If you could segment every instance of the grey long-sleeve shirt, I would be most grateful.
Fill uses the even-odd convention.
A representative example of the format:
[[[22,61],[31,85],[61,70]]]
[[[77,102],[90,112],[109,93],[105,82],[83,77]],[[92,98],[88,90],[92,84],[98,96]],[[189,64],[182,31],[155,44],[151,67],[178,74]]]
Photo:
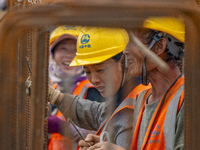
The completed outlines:
[[[107,109],[112,115],[114,111],[111,106],[111,102],[106,102],[100,103],[83,99],[75,95],[65,94],[64,98],[63,99],[57,106],[62,113],[65,117],[67,120],[67,118],[71,118],[76,125],[82,128],[84,128],[90,130],[98,130],[98,129],[104,122],[108,117]],[[110,141],[126,149],[130,149],[132,138],[133,133],[132,126],[133,113],[133,109],[126,107],[115,114],[114,116],[109,122],[106,126],[105,132],[106,131],[109,133],[110,137]],[[119,107],[125,103],[123,103],[118,106]]]

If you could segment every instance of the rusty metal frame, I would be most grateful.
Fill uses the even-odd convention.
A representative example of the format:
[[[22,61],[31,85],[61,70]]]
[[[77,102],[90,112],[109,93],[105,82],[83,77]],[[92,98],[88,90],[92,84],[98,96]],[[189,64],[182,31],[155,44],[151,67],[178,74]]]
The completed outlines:
[[[1,120],[0,129],[0,141],[1,149],[20,149],[23,140],[17,139],[19,134],[23,131],[19,121],[15,118],[20,118],[20,121],[24,121],[23,116],[18,116],[21,112],[17,112],[20,108],[23,109],[23,100],[25,100],[24,88],[23,84],[26,78],[23,67],[25,64],[25,60],[18,64],[19,55],[23,55],[19,58],[25,57],[22,51],[20,54],[16,52],[18,40],[17,40],[19,36],[26,32],[28,28],[33,28],[37,33],[39,28],[44,29],[51,26],[65,24],[72,25],[95,26],[121,27],[128,28],[141,26],[143,19],[149,16],[165,15],[176,16],[180,15],[185,19],[186,27],[185,69],[185,125],[185,149],[189,150],[194,149],[200,149],[199,141],[200,137],[200,121],[199,117],[200,111],[199,107],[200,105],[200,96],[199,92],[200,88],[200,71],[199,67],[200,61],[199,57],[200,55],[200,41],[200,9],[194,1],[190,0],[180,0],[158,1],[154,0],[144,1],[105,1],[107,0],[97,1],[84,0],[80,1],[68,0],[64,2],[43,3],[30,8],[7,13],[5,17],[1,22],[0,31],[0,82],[2,86],[0,93],[0,122]],[[31,127],[30,132],[31,137],[30,146],[28,149],[44,149],[44,128],[42,125],[45,119],[44,108],[46,102],[47,90],[47,77],[45,73],[46,71],[44,67],[47,65],[47,52],[40,52],[38,48],[45,45],[41,43],[37,45],[39,33],[34,35],[33,50],[33,55],[37,57],[33,62],[33,85],[32,102],[34,106],[32,110],[34,115],[38,111],[42,114],[39,116],[33,115],[31,119]],[[44,63],[43,67],[37,67],[39,63]],[[8,110],[11,108],[16,108],[16,110]],[[39,77],[35,72],[40,73]],[[39,91],[37,84],[40,85]],[[21,79],[17,79],[20,75]],[[20,69],[22,73],[18,72]]]

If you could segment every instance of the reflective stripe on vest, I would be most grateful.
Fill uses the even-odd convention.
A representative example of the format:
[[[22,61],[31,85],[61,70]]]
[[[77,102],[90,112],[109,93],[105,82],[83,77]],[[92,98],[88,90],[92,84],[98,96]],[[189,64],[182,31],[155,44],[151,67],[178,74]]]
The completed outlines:
[[[132,98],[127,98],[119,105],[111,116],[106,123],[102,131],[105,131],[110,121],[116,114],[124,109],[128,108],[129,109],[134,109],[134,107],[136,100]]]
[[[52,88],[55,89],[58,87],[58,83],[54,83],[56,84],[52,85]]]
[[[109,122],[113,117],[115,115],[122,110],[126,108],[134,109],[135,101],[136,97],[140,92],[145,90],[151,88],[151,85],[150,84],[147,86],[140,84],[136,86],[123,101],[117,108],[114,112],[110,118],[106,119],[99,129],[98,130],[95,135],[99,135],[100,136],[103,130],[105,130]]]
[[[136,99],[137,95],[143,91],[151,88],[151,84],[149,83],[147,86],[142,84],[137,85],[132,91],[133,92],[129,93],[130,94],[126,97],[128,98],[128,97]]]
[[[73,94],[73,95],[77,95],[82,98],[86,98],[88,89],[90,88],[94,88],[94,86],[90,83],[88,79],[84,79],[86,80],[82,80],[82,81],[78,83],[77,87],[74,89]]]
[[[162,102],[162,98],[159,103],[154,113],[147,129],[146,134],[144,138],[142,146],[142,150],[151,149],[153,149],[172,150],[174,146],[175,129],[176,119],[177,113],[182,105],[184,96],[184,77],[180,77],[167,93],[163,103]],[[147,98],[151,92],[151,88],[150,90],[145,91],[140,94],[137,101],[140,102],[135,106],[136,108],[134,111],[134,122],[133,127],[135,128],[132,143],[131,150],[137,150],[137,144],[138,140],[137,140],[139,133],[140,125],[142,118],[143,113],[145,106],[145,102]]]
[[[103,130],[104,131],[105,131],[110,121],[117,113],[126,108],[133,109],[134,109],[135,99],[133,99],[129,97],[130,98],[125,99],[117,108],[114,112],[109,119],[106,119],[98,130],[95,135],[99,135],[100,136]]]

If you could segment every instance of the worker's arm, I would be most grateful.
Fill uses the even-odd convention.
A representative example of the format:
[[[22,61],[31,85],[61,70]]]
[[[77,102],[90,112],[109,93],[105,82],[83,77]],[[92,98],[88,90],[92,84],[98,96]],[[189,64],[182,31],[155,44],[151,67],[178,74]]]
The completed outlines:
[[[83,99],[76,95],[72,95],[67,93],[64,94],[59,91],[54,89],[49,86],[49,100],[52,104],[56,104],[57,108],[59,109],[66,119],[69,118],[71,118],[75,124],[82,128],[84,128],[90,130],[97,130],[101,124],[104,120],[105,119],[101,116],[104,114],[105,104]]]
[[[64,96],[65,95],[58,90],[53,89],[49,84],[49,88],[48,91],[49,89],[48,94],[48,100],[49,100],[51,104],[55,104],[55,105],[60,103]]]

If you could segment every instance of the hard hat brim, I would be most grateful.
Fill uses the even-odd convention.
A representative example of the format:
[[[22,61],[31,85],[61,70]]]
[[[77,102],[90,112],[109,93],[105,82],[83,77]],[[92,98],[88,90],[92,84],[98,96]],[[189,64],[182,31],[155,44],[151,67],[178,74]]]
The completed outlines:
[[[80,59],[76,56],[72,61],[69,66],[80,66],[89,65],[101,63],[108,59],[109,59],[118,54],[123,51],[115,51],[117,52],[107,55],[103,55],[105,56],[100,55],[96,57],[84,58],[84,59],[82,58]]]
[[[184,43],[185,41],[185,26],[183,20],[180,18],[167,17],[163,17],[159,18],[152,17],[145,20],[143,27],[149,29],[155,30],[167,33],[173,36],[177,39]]]
[[[53,42],[52,43],[50,46],[50,53],[51,53],[53,49],[54,49],[57,44],[63,40],[69,39],[76,40],[77,40],[77,37],[69,34],[65,34],[59,37]]]

